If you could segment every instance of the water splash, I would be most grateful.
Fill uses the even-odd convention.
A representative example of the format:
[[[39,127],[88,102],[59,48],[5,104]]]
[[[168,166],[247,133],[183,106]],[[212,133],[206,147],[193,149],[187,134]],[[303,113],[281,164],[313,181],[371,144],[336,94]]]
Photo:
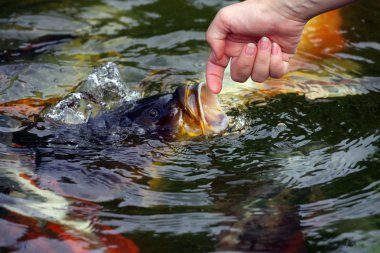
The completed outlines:
[[[117,103],[121,100],[125,101],[129,101],[138,99],[141,95],[136,91],[130,90],[120,76],[120,72],[115,63],[109,62],[104,65],[98,68],[91,74],[88,77],[84,84],[80,86],[79,91],[83,93],[88,94],[94,99],[98,102],[109,103],[107,104]]]
[[[109,62],[98,68],[77,88],[77,92],[69,94],[62,100],[54,106],[46,113],[46,117],[49,119],[59,123],[72,124],[77,124],[86,123],[90,117],[96,116],[100,110],[108,110],[116,107],[126,101],[133,101],[140,98],[140,93],[129,89],[126,84],[122,79],[116,64]]]

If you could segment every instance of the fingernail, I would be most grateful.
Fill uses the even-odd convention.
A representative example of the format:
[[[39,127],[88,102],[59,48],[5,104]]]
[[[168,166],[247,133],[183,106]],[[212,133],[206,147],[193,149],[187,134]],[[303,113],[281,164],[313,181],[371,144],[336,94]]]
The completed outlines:
[[[277,55],[279,52],[279,45],[277,43],[273,43],[272,46],[272,52],[271,50],[272,55]]]
[[[245,50],[245,53],[250,56],[254,55],[256,50],[256,45],[253,43],[248,43],[248,44]]]
[[[264,37],[260,40],[259,45],[260,49],[268,49],[269,45],[269,39],[266,37]]]

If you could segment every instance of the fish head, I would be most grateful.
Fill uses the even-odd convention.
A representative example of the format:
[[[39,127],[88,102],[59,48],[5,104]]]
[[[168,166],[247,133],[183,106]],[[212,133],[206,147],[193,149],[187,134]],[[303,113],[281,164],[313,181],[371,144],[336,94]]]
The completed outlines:
[[[128,110],[123,114],[123,118],[130,122],[135,126],[137,126],[145,132],[154,133],[172,133],[176,132],[178,128],[178,124],[181,120],[182,116],[182,111],[180,108],[178,100],[178,93],[169,93],[167,94],[156,95],[137,100],[132,108]]]
[[[227,116],[222,109],[216,95],[211,92],[204,83],[191,86],[182,86],[176,89],[173,93],[151,96],[136,101],[133,107],[124,112],[122,118],[144,130],[144,133],[157,134],[161,136],[168,135],[175,137],[194,136],[218,134],[227,128],[229,120]]]

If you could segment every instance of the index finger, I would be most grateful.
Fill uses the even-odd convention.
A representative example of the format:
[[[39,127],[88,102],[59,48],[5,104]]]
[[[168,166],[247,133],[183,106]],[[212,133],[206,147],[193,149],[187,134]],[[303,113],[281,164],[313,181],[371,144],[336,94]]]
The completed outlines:
[[[226,18],[226,9],[224,8],[219,11],[216,16],[211,23],[206,33],[206,39],[209,44],[211,47],[215,55],[216,59],[220,59],[223,57],[225,45],[225,40],[227,36],[229,26],[227,25],[225,20]]]
[[[224,71],[227,66],[230,59],[231,58],[224,55],[223,55],[221,59],[217,61],[215,54],[212,52],[209,57],[206,67],[206,82],[208,86],[208,87],[212,92],[216,94],[220,93],[220,92],[222,88],[222,83],[224,75]]]

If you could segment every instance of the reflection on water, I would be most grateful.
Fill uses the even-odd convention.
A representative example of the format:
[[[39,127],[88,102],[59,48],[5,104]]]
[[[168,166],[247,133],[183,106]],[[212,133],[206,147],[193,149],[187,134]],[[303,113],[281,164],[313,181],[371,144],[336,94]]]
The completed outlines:
[[[131,135],[122,143],[98,145],[78,136],[80,129],[71,126],[60,133],[61,142],[49,139],[49,131],[42,124],[35,127],[32,133],[40,137],[24,140],[33,147],[21,147],[15,138],[18,132],[37,120],[36,114],[71,92],[97,67],[109,61],[115,62],[120,69],[120,75],[130,89],[146,95],[173,91],[177,86],[201,81],[209,50],[204,39],[204,32],[217,10],[234,1],[178,1],[154,0],[128,1],[107,0],[85,1],[14,1],[2,0],[0,7],[0,99],[0,252],[38,252],[42,249],[61,252],[200,252],[236,251],[241,252],[378,252],[380,248],[379,212],[380,208],[379,181],[380,138],[379,91],[380,38],[377,32],[379,4],[375,1],[360,2],[341,11],[342,23],[334,40],[335,45],[324,44],[325,52],[316,54],[316,43],[298,55],[295,62],[296,70],[280,81],[270,81],[263,85],[233,85],[227,81],[221,100],[232,121],[225,135],[168,142]]]

